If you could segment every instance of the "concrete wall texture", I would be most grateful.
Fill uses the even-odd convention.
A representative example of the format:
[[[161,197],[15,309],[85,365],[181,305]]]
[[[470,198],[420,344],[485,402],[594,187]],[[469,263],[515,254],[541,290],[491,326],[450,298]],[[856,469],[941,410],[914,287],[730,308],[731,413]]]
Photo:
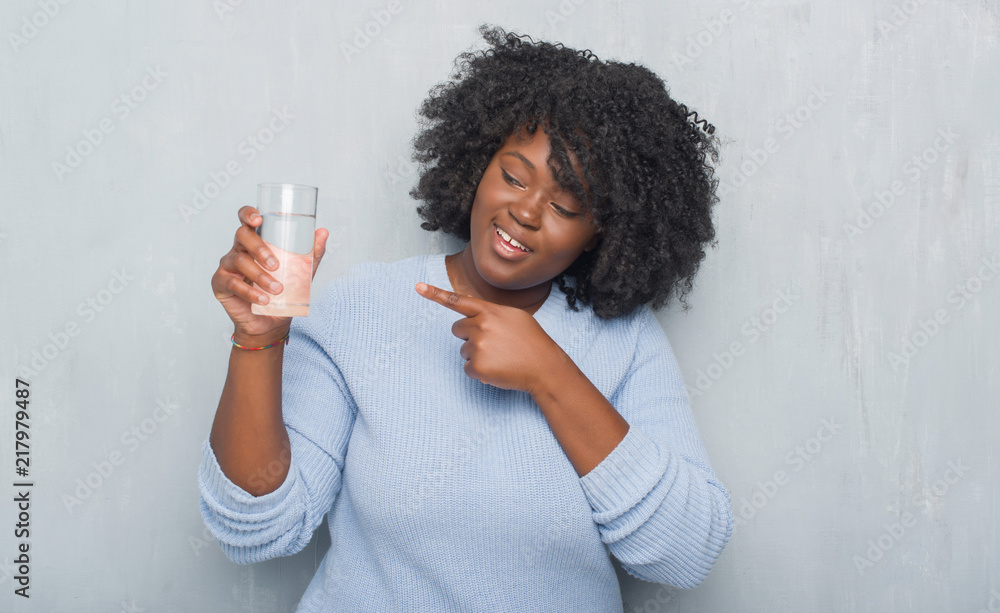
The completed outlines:
[[[411,1],[327,2],[10,0],[0,5],[0,252],[6,277],[0,362],[0,611],[290,611],[329,544],[322,531],[299,555],[244,568],[228,561],[201,524],[196,477],[199,454],[224,383],[232,325],[208,286],[219,259],[232,245],[238,207],[254,203],[257,182],[280,181],[319,185],[319,225],[333,232],[315,283],[322,286],[357,262],[459,250],[461,243],[419,229],[409,151],[417,107],[432,86],[448,77],[457,54],[483,45],[475,27],[483,21],[649,67],[665,79],[672,94],[712,122],[723,141],[717,244],[703,264],[687,314],[676,307],[658,313],[685,373],[694,413],[717,472],[731,490],[738,526],[709,580],[689,591],[621,577],[625,611],[1000,612],[1000,470],[994,449],[1000,430],[1000,2],[989,0],[613,2],[570,0],[447,3]],[[29,544],[30,599],[18,597],[20,544]],[[28,435],[17,435],[18,389],[29,389]],[[30,470],[18,476],[17,454],[30,444]],[[16,532],[25,505],[28,536]]]

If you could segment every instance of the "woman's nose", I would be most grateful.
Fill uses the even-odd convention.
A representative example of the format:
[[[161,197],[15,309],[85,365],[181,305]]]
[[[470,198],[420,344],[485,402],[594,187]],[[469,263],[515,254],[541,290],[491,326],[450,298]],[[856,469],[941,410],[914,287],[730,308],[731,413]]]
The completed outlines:
[[[545,201],[545,197],[543,193],[539,191],[531,191],[523,193],[509,205],[509,210],[511,214],[521,225],[534,228],[538,228],[538,223]]]

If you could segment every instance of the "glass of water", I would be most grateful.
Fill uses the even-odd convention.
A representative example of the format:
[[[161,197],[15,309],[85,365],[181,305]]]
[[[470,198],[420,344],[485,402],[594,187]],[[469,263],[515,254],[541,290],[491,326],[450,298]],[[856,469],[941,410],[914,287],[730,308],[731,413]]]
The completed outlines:
[[[313,254],[318,188],[310,186],[286,183],[263,183],[258,185],[257,209],[263,220],[256,230],[280,264],[275,271],[266,271],[284,287],[278,295],[267,293],[270,301],[265,305],[255,303],[251,304],[251,312],[259,315],[282,316],[308,316],[313,265]],[[255,289],[265,291],[255,283]]]

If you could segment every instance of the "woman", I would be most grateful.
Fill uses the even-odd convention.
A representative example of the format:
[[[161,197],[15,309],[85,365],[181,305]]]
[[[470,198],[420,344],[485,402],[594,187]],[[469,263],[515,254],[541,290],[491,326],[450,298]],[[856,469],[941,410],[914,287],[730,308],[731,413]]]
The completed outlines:
[[[392,263],[362,262],[325,288],[306,319],[251,315],[250,301],[269,302],[253,285],[270,286],[269,251],[254,230],[261,218],[251,206],[240,209],[235,243],[212,278],[213,291],[235,323],[229,371],[199,473],[203,518],[233,562],[252,563],[300,551],[328,512],[331,544],[297,611],[622,611],[620,591],[609,553],[637,578],[691,588],[703,580],[730,538],[733,522],[729,494],[709,466],[672,349],[651,308],[660,308],[676,290],[682,301],[714,232],[710,215],[716,183],[705,156],[717,156],[713,142],[649,70],[482,26],[490,50],[464,54],[453,80],[432,90],[420,111],[427,121],[414,143],[422,171],[414,196],[426,230],[443,230],[469,242],[459,253],[419,255]],[[318,229],[314,249],[316,267],[323,256],[327,230]]]

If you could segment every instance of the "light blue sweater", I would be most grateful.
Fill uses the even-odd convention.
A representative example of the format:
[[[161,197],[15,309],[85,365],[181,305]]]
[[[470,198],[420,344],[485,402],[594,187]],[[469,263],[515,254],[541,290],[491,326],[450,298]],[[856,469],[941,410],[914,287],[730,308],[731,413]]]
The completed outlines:
[[[692,588],[705,578],[730,538],[733,520],[729,494],[713,473],[692,413],[678,364],[663,329],[647,305],[613,321],[601,321],[588,306],[572,312],[557,285],[533,316],[631,425],[626,437],[598,466],[580,478],[529,393],[497,388],[466,376],[452,323],[464,316],[420,296],[414,289],[418,280],[452,291],[443,254],[429,254],[387,263],[359,263],[318,293],[308,317],[294,319],[284,352],[282,406],[292,452],[288,476],[277,490],[256,498],[234,484],[222,472],[206,437],[199,474],[202,517],[230,559],[243,565],[292,554],[305,547],[328,512],[331,546],[299,604],[297,612],[421,611],[558,612],[622,612],[622,601],[609,550],[630,574],[647,581]]]

